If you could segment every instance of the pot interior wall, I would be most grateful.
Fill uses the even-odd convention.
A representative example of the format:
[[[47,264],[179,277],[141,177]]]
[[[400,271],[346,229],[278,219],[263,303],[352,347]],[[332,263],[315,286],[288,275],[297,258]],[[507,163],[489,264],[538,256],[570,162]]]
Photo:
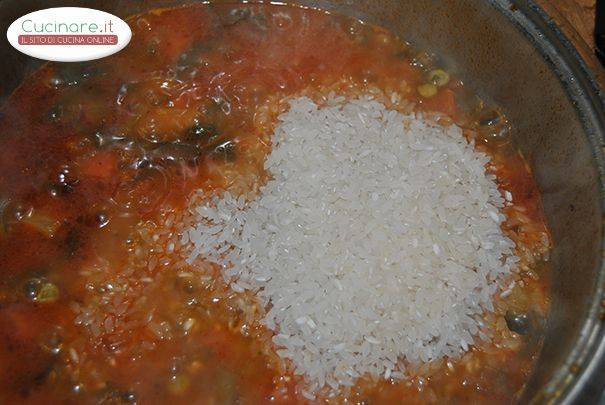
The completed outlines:
[[[583,121],[550,63],[545,60],[519,28],[497,9],[502,2],[490,2],[475,0],[404,0],[398,1],[356,0],[326,1],[301,0],[292,2],[332,10],[384,26],[421,48],[440,54],[446,64],[482,96],[501,106],[512,123],[515,141],[530,164],[543,195],[544,207],[555,244],[552,254],[552,309],[549,316],[544,347],[539,360],[540,364],[528,386],[525,396],[531,397],[552,378],[574,347],[594,294],[600,255],[602,233],[599,177]],[[123,17],[159,5],[180,4],[184,1],[47,1],[4,0],[0,5],[0,21],[4,29],[17,17],[35,9],[69,4],[102,9]],[[2,79],[1,96],[6,97],[25,75],[39,64],[13,50],[5,40],[0,45],[0,56],[4,62],[0,71]],[[513,14],[521,11],[505,10]]]

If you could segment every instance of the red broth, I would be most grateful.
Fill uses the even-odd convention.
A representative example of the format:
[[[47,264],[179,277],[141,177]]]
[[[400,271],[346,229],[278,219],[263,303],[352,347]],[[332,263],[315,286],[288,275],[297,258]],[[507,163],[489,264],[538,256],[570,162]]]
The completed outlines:
[[[451,359],[417,370],[404,381],[360,379],[358,386],[331,402],[376,403],[476,402],[512,403],[530,374],[541,343],[541,328],[548,306],[546,257],[549,241],[537,190],[528,167],[508,138],[506,118],[473,96],[458,79],[452,78],[430,97],[419,95],[418,87],[431,81],[429,72],[441,67],[435,57],[415,49],[383,29],[320,11],[277,5],[200,5],[173,9],[160,9],[128,19],[134,34],[130,45],[117,55],[89,63],[44,65],[19,87],[2,108],[0,143],[0,394],[1,403],[308,403],[299,391],[302,382],[276,357],[270,334],[254,317],[260,311],[249,296],[231,292],[219,276],[201,279],[192,268],[166,254],[178,230],[176,224],[194,190],[252,188],[263,182],[263,159],[270,150],[271,128],[288,98],[303,94],[316,96],[334,92],[349,95],[376,92],[401,95],[400,107],[426,112],[462,126],[479,147],[491,154],[499,184],[515,196],[514,203],[506,208],[505,231],[518,243],[522,264],[510,296],[495,300],[496,311],[487,318],[497,332],[491,343],[475,346],[460,359]],[[521,332],[513,322],[523,315],[529,330]]]

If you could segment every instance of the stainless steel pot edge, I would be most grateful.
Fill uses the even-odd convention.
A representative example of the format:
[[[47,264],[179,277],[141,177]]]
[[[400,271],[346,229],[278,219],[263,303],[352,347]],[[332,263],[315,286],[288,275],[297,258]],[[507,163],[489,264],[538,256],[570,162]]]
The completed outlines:
[[[576,109],[591,145],[594,159],[600,179],[601,206],[605,211],[605,99],[594,72],[592,72],[571,42],[553,20],[534,1],[489,0],[492,4],[522,31],[553,69],[559,78]],[[605,243],[601,249],[601,260],[598,277],[594,289],[594,295],[586,320],[579,333],[574,350],[570,353],[564,365],[560,367],[546,387],[531,399],[531,403],[559,403],[563,404],[586,403],[596,403],[598,398],[602,393],[605,375]]]
[[[574,103],[591,145],[595,163],[600,177],[601,206],[605,208],[605,159],[603,155],[605,127],[605,102],[596,78],[569,40],[546,13],[531,0],[487,0],[492,6],[508,18],[532,43],[557,74],[565,89],[570,100]],[[593,298],[585,321],[578,335],[575,348],[569,355],[565,364],[558,369],[553,378],[531,401],[536,402],[579,403],[594,403],[605,379],[605,331],[602,319],[605,309],[601,303],[605,296],[605,268],[601,267],[593,290]],[[601,266],[604,261],[602,256]]]

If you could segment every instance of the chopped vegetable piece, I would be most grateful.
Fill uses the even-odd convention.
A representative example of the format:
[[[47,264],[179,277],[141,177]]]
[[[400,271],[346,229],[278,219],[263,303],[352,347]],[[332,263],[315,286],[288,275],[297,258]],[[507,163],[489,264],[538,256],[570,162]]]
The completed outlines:
[[[37,302],[46,303],[51,303],[57,301],[59,297],[59,290],[57,286],[52,283],[48,282],[43,284],[38,293],[36,300]]]
[[[29,215],[23,218],[21,222],[30,226],[35,229],[49,238],[53,238],[56,232],[59,228],[61,224],[58,220],[42,213],[38,211],[34,211]]]
[[[56,285],[41,278],[35,278],[30,280],[26,283],[24,288],[26,296],[31,300],[35,302],[46,303],[51,303],[57,301],[59,297],[59,289]]]

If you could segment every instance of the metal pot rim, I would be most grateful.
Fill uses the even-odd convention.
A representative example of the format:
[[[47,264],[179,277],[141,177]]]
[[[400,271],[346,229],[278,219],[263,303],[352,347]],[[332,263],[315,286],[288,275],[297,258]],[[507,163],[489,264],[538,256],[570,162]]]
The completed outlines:
[[[569,33],[570,29],[561,18],[556,22],[538,4],[549,0],[488,0],[489,4],[500,13],[523,34],[557,75],[569,98],[574,104],[580,121],[591,146],[593,161],[599,175],[600,203],[601,211],[605,213],[605,96],[602,89],[605,89],[605,73],[597,62],[585,52],[580,52],[564,32]],[[595,402],[596,397],[603,395],[605,380],[605,261],[602,256],[605,252],[605,229],[601,237],[601,253],[589,307],[576,338],[573,350],[568,354],[564,363],[556,370],[548,383],[529,399],[530,403],[553,402],[566,404],[573,403]],[[249,0],[255,2],[268,0]],[[556,25],[563,23],[563,27]]]
[[[573,28],[566,26],[565,18],[559,18],[556,23],[534,0],[528,0],[523,3],[509,0],[490,0],[493,6],[497,9],[523,33],[556,73],[570,99],[576,106],[576,110],[591,145],[593,160],[599,174],[600,198],[601,209],[605,211],[605,99],[601,89],[599,78],[604,73],[595,58],[586,60],[563,31],[572,32]],[[589,310],[577,337],[575,347],[544,388],[532,397],[530,403],[554,402],[563,403],[575,403],[594,402],[602,393],[605,375],[605,262],[602,257],[605,252],[605,234],[602,238],[600,263]],[[589,53],[585,51],[585,57],[592,58]]]

